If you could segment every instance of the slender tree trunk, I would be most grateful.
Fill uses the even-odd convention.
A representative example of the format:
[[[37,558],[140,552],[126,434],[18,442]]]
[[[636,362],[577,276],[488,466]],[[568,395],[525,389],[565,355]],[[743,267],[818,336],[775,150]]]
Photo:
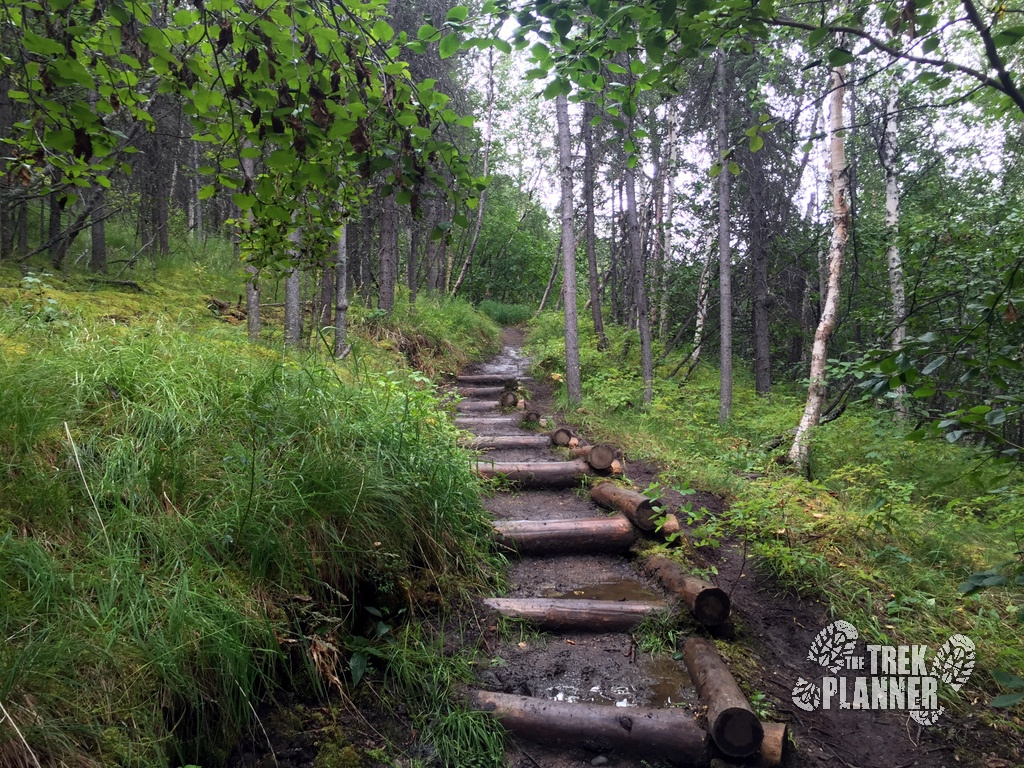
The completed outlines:
[[[339,229],[335,266],[335,328],[334,353],[335,358],[342,358],[347,354],[349,347],[347,340],[347,314],[349,306],[347,291],[348,258],[346,237],[348,225],[343,223]]]
[[[886,215],[885,219],[887,248],[886,253],[891,300],[892,318],[894,325],[891,341],[891,348],[895,353],[901,350],[906,339],[905,296],[902,261],[898,241],[900,209],[900,192],[896,165],[898,146],[898,111],[899,81],[894,68],[889,86],[884,129],[880,152],[885,179],[886,201]],[[906,413],[906,386],[900,386],[897,390],[896,407],[899,412]]]
[[[768,275],[768,235],[766,182],[762,160],[755,156],[752,160],[747,182],[748,195],[749,241],[751,272],[753,283],[752,321],[753,329],[755,389],[758,395],[767,396],[771,388],[771,359]]]
[[[695,327],[691,365],[695,366],[700,360],[705,334],[709,308],[711,273],[711,268],[714,261],[713,257],[715,240],[713,234],[708,236],[708,241],[706,247],[705,262],[701,272],[698,285],[696,327]]]
[[[624,174],[627,201],[626,206],[629,245],[631,250],[633,292],[635,312],[641,345],[641,365],[644,390],[643,395],[643,402],[646,407],[653,401],[653,356],[652,352],[643,254],[640,241],[639,223],[636,208],[635,177],[634,170],[627,165]]]
[[[488,53],[487,94],[487,114],[484,135],[483,176],[487,177],[489,173],[489,161],[492,139],[493,110],[495,98],[494,67],[494,48],[489,48]],[[452,290],[453,295],[458,293],[464,282],[470,269],[477,245],[483,221],[486,199],[486,188],[479,193],[476,220],[464,263],[457,280]]]
[[[545,307],[551,291],[556,281],[558,273],[558,267],[562,261],[563,246],[561,240],[557,248],[550,275],[544,291],[537,311],[533,317],[538,317]]]
[[[417,296],[418,284],[418,270],[421,228],[420,223],[413,218],[411,222],[410,231],[410,243],[407,261],[407,286],[409,293],[409,300],[410,304],[415,304]]]
[[[380,224],[380,287],[378,301],[378,308],[390,313],[394,307],[398,265],[398,210],[394,192],[382,200]]]
[[[561,189],[561,236],[563,271],[563,287],[562,292],[565,309],[566,373],[567,395],[571,406],[578,406],[582,400],[582,395],[577,318],[575,262],[576,251],[574,225],[572,175],[573,176],[567,96],[560,93],[556,98],[556,115],[558,127],[558,137]]]
[[[660,302],[659,334],[662,339],[667,338],[669,325],[669,268],[671,264],[671,258],[676,165],[678,161],[678,147],[677,142],[678,120],[674,104],[670,102],[667,108],[668,112],[666,116],[669,125],[667,142],[669,155],[666,169],[664,215],[661,255],[662,261],[660,272]]]
[[[61,268],[66,254],[66,242],[62,234],[62,213],[59,202],[60,192],[54,191],[49,194],[49,218],[48,237],[50,244],[49,250],[52,267],[56,269]]]
[[[717,142],[723,168],[719,174],[719,233],[720,315],[720,398],[719,417],[720,423],[724,424],[731,418],[733,393],[732,368],[732,316],[730,214],[730,173],[725,155],[729,146],[726,72],[724,51],[719,50],[717,60],[718,97],[717,120]]]
[[[294,224],[293,218],[293,228],[288,237],[290,242],[289,255],[293,261],[285,281],[284,342],[286,346],[299,346],[302,336],[301,278],[302,274],[300,259],[300,246],[302,235],[302,228]]]
[[[245,271],[247,276],[245,285],[247,318],[247,330],[249,341],[254,342],[258,340],[262,329],[261,304],[261,295],[257,269],[247,257]],[[245,187],[250,190],[254,186],[255,172],[255,158],[241,157],[240,164],[242,169]],[[202,231],[201,202],[198,197],[198,170],[195,177],[195,191],[196,195],[193,200],[196,212],[195,231],[198,237],[202,237]],[[245,212],[246,221],[251,223],[253,218],[251,210]],[[198,162],[198,144],[193,158]],[[245,148],[252,145],[248,142],[244,142]]]
[[[806,472],[810,455],[810,432],[818,424],[827,392],[826,377],[827,344],[837,322],[841,278],[850,221],[849,192],[848,185],[849,179],[844,140],[844,104],[846,67],[838,67],[831,71],[830,124],[829,128],[833,227],[828,256],[828,291],[814,339],[811,358],[809,391],[805,409],[788,455],[790,461],[801,471]]]
[[[106,273],[108,268],[107,261],[107,246],[105,233],[106,199],[106,190],[99,187],[94,192],[95,198],[92,204],[92,213],[90,255],[89,267],[93,271],[99,273]]]
[[[590,122],[596,113],[593,103],[588,101],[584,105],[582,124],[584,151],[584,185],[583,192],[586,211],[585,232],[589,279],[590,306],[599,350],[607,349],[608,344],[603,323],[600,296],[598,288],[598,269],[596,257],[596,222],[594,192],[595,180],[595,162],[593,140],[593,130]]]

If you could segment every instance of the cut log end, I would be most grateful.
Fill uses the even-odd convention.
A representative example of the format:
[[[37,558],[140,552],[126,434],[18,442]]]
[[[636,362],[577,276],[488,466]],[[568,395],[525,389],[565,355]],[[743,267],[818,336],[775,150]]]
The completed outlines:
[[[503,408],[512,408],[517,407],[519,400],[518,394],[514,391],[508,390],[503,392],[499,398],[499,405]]]
[[[542,418],[540,412],[533,410],[526,410],[522,417],[521,422],[532,423],[542,423]]]
[[[562,447],[569,447],[571,442],[576,437],[568,427],[560,427],[552,432],[551,440],[554,445]]]
[[[720,712],[714,722],[709,724],[709,732],[717,747],[724,753],[733,757],[747,757],[758,751],[763,743],[764,729],[756,715],[748,709],[733,707]]]
[[[728,620],[730,611],[730,599],[728,593],[715,586],[709,586],[702,589],[695,595],[691,609],[694,617],[707,626],[720,626]]]

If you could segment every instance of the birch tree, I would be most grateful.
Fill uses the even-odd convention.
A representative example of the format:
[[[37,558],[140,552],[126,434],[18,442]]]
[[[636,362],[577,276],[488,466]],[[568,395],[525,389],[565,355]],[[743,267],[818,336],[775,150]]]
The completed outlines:
[[[850,224],[849,173],[845,150],[844,128],[844,99],[846,87],[846,66],[836,66],[831,71],[830,120],[829,126],[830,182],[832,197],[832,231],[827,262],[828,267],[827,292],[813,344],[810,365],[810,381],[805,409],[788,454],[789,460],[802,472],[806,472],[810,456],[810,432],[818,425],[827,392],[826,367],[828,342],[837,324],[842,272]]]
[[[719,420],[723,425],[731,418],[733,393],[732,360],[732,314],[730,216],[730,169],[724,166],[718,175],[719,185],[719,229],[718,233],[720,298],[720,385]],[[719,50],[716,63],[717,91],[717,145],[724,165],[729,145],[726,70],[724,51]]]

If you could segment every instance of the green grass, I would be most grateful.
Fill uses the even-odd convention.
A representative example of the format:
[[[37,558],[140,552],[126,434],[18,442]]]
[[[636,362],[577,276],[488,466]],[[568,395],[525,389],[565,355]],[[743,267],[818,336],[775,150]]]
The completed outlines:
[[[658,372],[653,406],[642,409],[638,342],[622,360],[628,332],[611,327],[612,352],[599,354],[590,329],[584,327],[582,354],[584,405],[571,418],[584,426],[592,438],[621,444],[630,456],[658,461],[666,468],[661,482],[678,487],[693,487],[720,493],[732,502],[730,510],[713,519],[694,514],[695,540],[714,546],[731,536],[746,540],[757,567],[771,575],[782,588],[828,597],[832,614],[853,623],[874,643],[926,643],[934,650],[953,633],[965,633],[977,643],[979,660],[968,689],[944,703],[965,712],[1000,692],[992,672],[1024,672],[1024,648],[1019,641],[1024,613],[1024,590],[1012,584],[964,595],[957,589],[970,574],[1013,559],[1024,543],[1024,501],[1021,497],[1019,472],[987,465],[971,448],[936,442],[906,442],[902,436],[910,429],[869,404],[853,405],[842,418],[819,429],[814,436],[812,479],[801,478],[774,461],[789,445],[768,451],[764,443],[796,426],[803,406],[804,391],[782,384],[767,399],[756,396],[749,372],[737,366],[732,421],[724,428],[718,424],[718,371],[704,362],[685,385],[664,379],[679,359],[674,354]],[[531,325],[529,351],[543,375],[562,372],[564,353],[560,316],[548,312]],[[740,475],[752,471],[768,473],[764,479],[752,483]],[[985,708],[985,719],[996,721],[1006,712]]]
[[[478,483],[425,374],[449,371],[494,347],[499,329],[463,301],[425,297],[412,308],[404,301],[389,319],[357,307],[353,312],[354,354],[340,366],[318,350],[286,354],[273,348],[278,329],[269,315],[268,346],[247,343],[244,328],[221,321],[206,306],[206,295],[237,296],[241,276],[236,264],[182,252],[147,272],[140,267],[132,276],[147,293],[99,285],[79,274],[26,281],[13,268],[0,267],[0,638],[0,699],[26,743],[3,726],[0,766],[24,766],[32,762],[153,767],[218,763],[259,706],[292,679],[300,689],[352,681],[352,660],[372,649],[388,675],[388,695],[425,709],[414,715],[435,730],[439,753],[494,755],[501,734],[443,698],[469,662],[464,655],[438,666],[435,649],[394,642],[403,621],[420,621],[419,601],[443,613],[460,611],[462,598],[492,575],[489,520],[478,503]],[[385,637],[375,632],[377,614],[396,617],[396,628]],[[423,693],[439,681],[425,676],[446,665],[445,681],[432,700]]]
[[[534,313],[534,308],[523,304],[508,304],[486,298],[478,304],[478,309],[502,327],[522,324],[531,318]]]

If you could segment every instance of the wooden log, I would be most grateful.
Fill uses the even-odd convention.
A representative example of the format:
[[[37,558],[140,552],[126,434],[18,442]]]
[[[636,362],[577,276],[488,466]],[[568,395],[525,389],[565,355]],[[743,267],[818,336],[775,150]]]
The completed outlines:
[[[667,611],[669,606],[663,602],[541,598],[520,599],[508,598],[490,598],[483,601],[486,606],[508,617],[526,619],[547,630],[574,630],[604,632],[616,632],[632,629],[653,613]]]
[[[712,644],[701,638],[689,638],[684,645],[683,654],[684,663],[703,703],[707,705],[707,730],[716,747],[729,757],[747,757],[757,752],[762,743],[764,735],[763,727],[727,667]]]
[[[475,437],[469,442],[469,446],[475,449],[518,448],[541,448],[549,446],[550,442],[549,436],[545,434],[538,434],[534,435],[503,435]]]
[[[498,385],[514,389],[518,388],[519,382],[523,381],[530,380],[530,377],[518,377],[505,374],[470,374],[456,376],[456,381],[460,384],[470,384],[474,385],[479,384]]]
[[[500,547],[522,554],[585,553],[620,552],[628,550],[635,542],[637,535],[634,526],[624,516],[558,520],[533,520],[503,521],[495,524],[495,540]]]
[[[463,429],[468,429],[474,427],[478,427],[507,426],[511,427],[515,425],[517,421],[513,414],[503,414],[497,413],[492,416],[486,416],[474,414],[469,414],[457,413],[455,419],[456,425]]]
[[[553,431],[551,436],[551,440],[554,445],[563,447],[567,447],[570,445],[570,441],[575,437],[574,433],[567,427],[562,426]]]
[[[609,474],[618,476],[624,474],[624,468],[623,463],[619,460],[615,459],[612,463],[608,470]]]
[[[614,751],[627,755],[656,760],[663,760],[684,768],[699,768],[708,765],[708,752],[705,732],[679,709],[620,708],[595,704],[561,702],[501,693],[473,690],[466,693],[470,707],[477,710],[492,713],[508,730],[525,739],[565,747],[583,746],[589,750]]]
[[[613,446],[606,444],[595,444],[597,445],[580,446],[569,449],[573,455],[586,461],[595,470],[602,471],[610,469],[616,458],[617,451]]]
[[[474,470],[477,475],[487,478],[502,476],[509,481],[523,487],[568,487],[576,485],[586,476],[591,476],[595,473],[585,461],[525,462],[501,463],[480,461],[475,465]]]
[[[473,413],[496,412],[499,410],[494,401],[488,400],[464,400],[456,404],[456,413]]]
[[[660,530],[661,535],[666,538],[681,531],[682,527],[678,519],[675,514],[667,514]]]
[[[519,397],[517,392],[512,390],[504,390],[499,397],[499,406],[503,408],[514,408],[518,406],[519,402]]]
[[[457,391],[460,396],[466,398],[479,397],[483,398],[488,397],[500,396],[506,390],[500,386],[482,386],[480,387],[458,387]]]
[[[708,626],[718,626],[728,621],[731,605],[728,593],[708,582],[685,572],[680,564],[669,558],[662,555],[656,555],[646,559],[643,564],[644,570],[656,577],[665,588],[682,599],[690,609],[695,618]]]
[[[535,410],[526,410],[523,415],[520,423],[525,422],[538,423],[542,422],[542,416],[540,412]],[[550,443],[550,436],[545,436],[548,440]]]
[[[661,515],[654,507],[662,507],[661,499],[650,499],[642,494],[621,487],[612,483],[599,483],[592,488],[590,494],[592,500],[602,507],[622,512],[638,527],[645,531],[654,531],[656,527],[655,519]]]
[[[761,745],[758,764],[759,768],[779,768],[784,765],[791,751],[792,747],[787,724],[783,723],[763,723],[764,737]]]

